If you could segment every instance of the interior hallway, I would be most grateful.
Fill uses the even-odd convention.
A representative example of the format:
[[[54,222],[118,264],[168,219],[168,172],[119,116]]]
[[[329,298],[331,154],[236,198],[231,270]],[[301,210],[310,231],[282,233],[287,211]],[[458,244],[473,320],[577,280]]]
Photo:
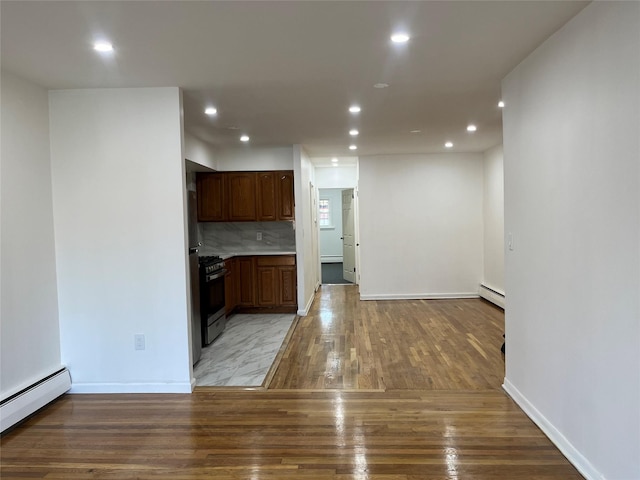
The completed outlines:
[[[344,279],[344,274],[343,269],[344,267],[342,261],[337,263],[321,263],[321,283],[324,285],[347,284],[352,284],[352,282]]]
[[[165,479],[180,480],[214,477],[218,479],[371,479],[388,480],[447,479],[525,479],[566,480],[583,478],[559,451],[500,388],[504,366],[500,351],[503,327],[503,311],[481,300],[411,301],[358,301],[357,286],[335,286],[320,288],[309,316],[301,318],[266,385],[270,388],[238,389],[203,387],[191,395],[66,395],[2,437],[0,457],[3,478],[91,479]]]

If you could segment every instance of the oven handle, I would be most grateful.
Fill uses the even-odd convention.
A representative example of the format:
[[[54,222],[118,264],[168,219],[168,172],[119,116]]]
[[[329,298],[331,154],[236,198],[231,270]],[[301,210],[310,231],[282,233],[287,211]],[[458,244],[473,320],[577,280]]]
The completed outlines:
[[[227,270],[226,269],[222,269],[222,270],[216,272],[216,273],[209,275],[207,275],[205,281],[208,282],[209,282],[222,277],[227,273]]]

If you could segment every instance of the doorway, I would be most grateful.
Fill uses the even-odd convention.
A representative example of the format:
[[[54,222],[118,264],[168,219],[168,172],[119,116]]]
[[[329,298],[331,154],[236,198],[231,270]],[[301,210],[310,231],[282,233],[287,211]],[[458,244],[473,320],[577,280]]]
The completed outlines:
[[[321,284],[350,284],[355,283],[355,220],[354,189],[329,188],[319,190],[318,213],[318,224],[320,231],[320,242]]]

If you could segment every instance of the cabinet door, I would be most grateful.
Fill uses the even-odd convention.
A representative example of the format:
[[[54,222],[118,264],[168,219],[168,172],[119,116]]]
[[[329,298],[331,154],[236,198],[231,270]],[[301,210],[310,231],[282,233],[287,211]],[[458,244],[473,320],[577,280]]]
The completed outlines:
[[[236,284],[235,259],[227,259],[225,262],[225,267],[227,270],[225,277],[225,313],[228,315],[235,309],[236,305]]]
[[[294,190],[293,171],[276,171],[277,185],[277,207],[278,209],[277,220],[294,220],[295,216],[294,205]]]
[[[256,221],[256,172],[235,172],[226,174],[227,182],[229,213],[228,217],[229,221]]]
[[[254,268],[254,264],[253,257],[238,257],[236,260],[236,271],[238,275],[238,285],[236,301],[238,306],[246,306],[250,307],[255,305],[255,291]]]
[[[197,176],[197,197],[198,221],[202,222],[223,221],[227,221],[227,212],[225,198],[225,175],[221,173],[199,173]]]
[[[268,171],[270,172],[257,172],[257,221],[273,221],[277,220],[276,183],[276,172]]]
[[[272,266],[268,266],[264,267],[256,267],[257,287],[257,305],[260,307],[269,307],[276,306],[278,301],[278,277],[277,273],[278,267]]]
[[[278,269],[278,275],[279,293],[278,304],[281,306],[297,306],[296,271],[296,266],[280,266]]]

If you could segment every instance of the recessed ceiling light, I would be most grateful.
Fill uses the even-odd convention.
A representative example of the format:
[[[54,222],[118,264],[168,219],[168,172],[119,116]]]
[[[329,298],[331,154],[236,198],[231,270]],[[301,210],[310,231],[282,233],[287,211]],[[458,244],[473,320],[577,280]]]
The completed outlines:
[[[338,158],[334,157],[331,159],[332,163],[338,163]]]
[[[374,83],[374,88],[382,89],[385,88],[389,87],[389,84],[385,83],[376,83],[375,85]]]
[[[357,146],[355,145],[350,145],[349,148],[351,150],[356,150],[357,148]]]
[[[240,141],[244,142],[248,142],[250,139],[251,138],[247,135],[243,135],[240,137]]]
[[[205,114],[212,116],[217,114],[217,109],[214,107],[207,107],[205,110]]]
[[[395,43],[406,43],[411,38],[408,34],[400,32],[391,35],[391,41]]]
[[[111,43],[104,41],[98,41],[100,42],[95,42],[93,47],[96,51],[104,53],[113,51],[113,46]]]
[[[477,128],[475,125],[471,124],[467,126],[467,131],[470,132],[474,132],[478,129]]]
[[[451,142],[447,142],[443,145],[447,148],[451,148],[453,147],[453,143]]]
[[[417,133],[421,133],[421,130],[411,130],[410,133],[415,134]]]
[[[505,105],[503,101],[502,100],[498,102],[498,107],[500,108],[504,108]]]
[[[354,113],[358,113],[362,110],[361,109],[360,107],[356,105],[353,105],[349,107],[349,112]]]
[[[359,135],[359,131],[356,129],[351,129],[349,132],[349,133],[351,136],[355,136]]]

